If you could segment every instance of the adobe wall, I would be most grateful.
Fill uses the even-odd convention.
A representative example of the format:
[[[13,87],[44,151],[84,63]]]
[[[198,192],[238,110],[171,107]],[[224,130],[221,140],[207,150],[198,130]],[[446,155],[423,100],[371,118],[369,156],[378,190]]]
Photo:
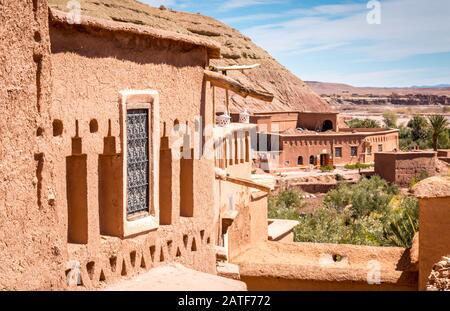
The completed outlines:
[[[418,272],[412,265],[409,250],[396,247],[379,247],[313,243],[296,243],[266,242],[259,244],[234,258],[233,263],[238,264],[240,268],[241,280],[245,282],[249,290],[259,291],[314,290],[344,291],[355,290],[417,290],[418,282]]]
[[[350,163],[357,163],[360,159],[361,154],[364,153],[363,138],[356,136],[338,136],[334,137],[330,136],[284,136],[280,137],[280,145],[282,149],[282,152],[280,156],[280,164],[284,167],[298,167],[298,157],[303,157],[303,166],[309,166],[311,156],[314,156],[320,164],[320,154],[327,154],[330,156],[329,160],[329,164],[340,165]],[[342,157],[334,157],[334,150],[337,146],[342,148]],[[357,147],[358,156],[351,156],[351,147],[353,146]]]
[[[374,134],[367,136],[366,141],[365,148],[364,163],[375,163],[375,154],[381,152],[390,152],[395,150],[399,150],[399,138],[398,131],[394,131],[396,132],[386,133]],[[371,147],[371,152],[368,152],[368,147]],[[378,148],[381,146],[381,149]]]
[[[419,289],[424,290],[428,281],[428,277],[435,263],[439,261],[442,256],[450,253],[450,197],[446,197],[444,198],[428,198],[420,199],[419,203],[420,235],[419,241],[420,245],[419,250]]]
[[[450,253],[450,177],[442,177],[436,176],[424,180],[415,185],[413,189],[414,195],[419,198],[419,225],[420,229],[419,244],[419,290],[425,290],[429,276],[433,268],[434,264],[441,260],[441,257]]]
[[[435,164],[436,164],[436,152],[384,152],[375,154],[375,174],[390,182],[395,183],[401,186],[408,186],[413,178],[425,173],[429,176],[432,176],[436,174]]]
[[[175,139],[168,138],[168,147],[161,151],[161,191],[165,193],[160,205],[160,212],[167,217],[158,230],[122,240],[100,235],[99,194],[102,187],[99,180],[99,167],[103,166],[102,156],[109,156],[112,149],[116,164],[120,167],[122,150],[120,145],[119,92],[126,89],[151,89],[160,92],[160,126],[162,136],[165,124],[166,136],[170,136],[175,121],[182,125],[188,122],[191,134],[194,130],[194,116],[204,115],[206,125],[212,122],[210,87],[203,80],[204,66],[208,64],[207,49],[179,47],[175,44],[124,33],[101,31],[89,33],[74,31],[71,27],[51,26],[53,92],[52,97],[51,120],[61,120],[63,127],[62,133],[53,137],[56,177],[56,200],[59,205],[58,216],[64,227],[60,236],[67,237],[67,187],[69,178],[66,174],[66,162],[72,154],[71,138],[76,135],[76,121],[78,121],[78,134],[82,142],[82,153],[86,155],[86,176],[82,177],[87,189],[86,199],[88,212],[87,245],[69,245],[69,259],[80,261],[84,287],[96,287],[122,276],[128,277],[138,272],[147,270],[161,262],[176,261],[200,271],[215,273],[215,244],[213,204],[214,162],[205,158],[193,161],[193,188],[191,193],[194,209],[193,217],[180,217],[181,189],[183,182],[180,174],[181,162],[175,159]],[[98,125],[98,130],[89,126],[93,119]],[[145,259],[142,268],[140,260]],[[118,172],[115,179],[120,179]],[[190,140],[193,147],[193,136]]]
[[[337,116],[339,115],[336,113],[306,113],[302,112],[304,113],[299,113],[298,118],[298,127],[305,129],[316,131],[322,131],[322,128],[324,121],[328,120],[332,122],[332,131],[338,131]]]
[[[0,143],[0,290],[27,290],[60,288],[64,281],[64,270],[65,256],[64,241],[59,234],[62,227],[58,212],[59,206],[55,199],[55,190],[52,184],[52,179],[55,174],[53,168],[54,161],[48,151],[52,132],[48,114],[50,102],[50,60],[47,15],[47,0],[35,1],[2,1],[0,19],[1,28],[0,63]]]
[[[342,165],[361,162],[362,163],[374,163],[374,154],[378,151],[379,145],[381,150],[390,151],[398,148],[398,132],[393,133],[371,134],[364,135],[349,133],[345,135],[309,135],[287,136],[280,136],[280,147],[282,151],[280,155],[280,166],[284,168],[308,167],[310,162],[310,157],[314,156],[317,164],[320,164],[320,154],[328,154],[328,161],[324,161],[330,165]],[[342,148],[342,157],[336,157],[335,153],[335,148]],[[357,147],[357,156],[352,156],[351,151],[351,147]],[[303,157],[303,165],[298,165],[298,158]],[[371,152],[368,151],[368,146],[371,146]]]

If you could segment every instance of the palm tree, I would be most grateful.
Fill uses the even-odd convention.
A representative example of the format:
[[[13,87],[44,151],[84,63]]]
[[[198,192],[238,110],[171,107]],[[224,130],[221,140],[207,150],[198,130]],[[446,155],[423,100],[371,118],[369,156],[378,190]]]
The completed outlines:
[[[442,115],[433,115],[428,118],[430,124],[432,135],[432,142],[434,150],[437,151],[438,147],[438,139],[440,135],[446,131],[449,124],[448,120]]]

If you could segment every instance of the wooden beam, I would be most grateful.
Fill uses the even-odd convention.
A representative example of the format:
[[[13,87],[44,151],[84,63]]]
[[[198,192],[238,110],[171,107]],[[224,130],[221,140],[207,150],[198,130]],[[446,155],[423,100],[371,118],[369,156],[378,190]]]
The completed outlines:
[[[205,70],[204,73],[207,80],[214,86],[222,88],[226,90],[230,90],[239,95],[245,98],[248,96],[264,101],[268,102],[272,102],[274,98],[274,95],[268,92],[261,91],[257,90],[250,86],[244,86],[239,82],[231,78],[215,72],[207,70]]]
[[[269,187],[265,185],[260,184],[248,179],[235,177],[227,176],[217,176],[216,174],[216,178],[222,180],[230,182],[239,185],[247,187],[252,188],[265,192],[270,193],[272,189]]]
[[[218,71],[216,72],[225,71],[230,71],[237,70],[241,71],[244,70],[248,70],[257,68],[261,66],[260,64],[255,64],[251,65],[243,65],[225,66],[210,66],[212,71]]]

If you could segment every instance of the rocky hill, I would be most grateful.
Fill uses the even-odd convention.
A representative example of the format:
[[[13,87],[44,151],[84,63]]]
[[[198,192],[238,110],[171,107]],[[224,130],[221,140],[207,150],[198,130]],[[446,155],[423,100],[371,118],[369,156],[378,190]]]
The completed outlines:
[[[198,14],[174,11],[164,7],[154,8],[134,0],[81,0],[82,15],[86,15],[120,22],[131,23],[197,36],[205,37],[219,42],[222,46],[222,59],[213,60],[211,64],[216,66],[232,65],[262,64],[259,68],[242,72],[230,72],[229,76],[243,83],[250,84],[259,89],[273,93],[276,97],[271,104],[250,98],[244,99],[237,95],[232,95],[230,103],[232,112],[242,111],[243,107],[248,107],[253,111],[284,111],[289,110],[312,111],[331,111],[330,106],[314,92],[300,79],[280,64],[264,50],[238,31],[223,23],[212,18]],[[49,6],[67,12],[67,0],[48,0]],[[220,97],[218,108],[223,110],[224,96],[223,92],[217,92]]]

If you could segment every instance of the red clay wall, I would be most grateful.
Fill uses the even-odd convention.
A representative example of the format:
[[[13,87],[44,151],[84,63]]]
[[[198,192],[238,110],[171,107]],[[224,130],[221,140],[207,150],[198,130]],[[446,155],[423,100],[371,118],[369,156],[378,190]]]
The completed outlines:
[[[430,274],[434,264],[440,260],[442,256],[450,253],[450,197],[444,197],[440,198],[421,198],[419,202],[420,229],[419,246],[419,290],[425,290],[428,278]]]
[[[284,167],[298,167],[298,159],[301,155],[303,159],[303,166],[309,166],[310,157],[313,156],[317,159],[322,154],[327,154],[332,157],[329,164],[340,165],[340,164],[355,163],[360,159],[360,156],[364,151],[361,138],[348,136],[340,136],[335,138],[324,136],[312,136],[314,137],[306,136],[282,136],[280,139],[280,145],[283,150],[280,156],[280,165]],[[335,147],[342,147],[342,157],[334,157]],[[355,158],[351,156],[351,146],[354,146],[358,148],[358,154]]]
[[[435,165],[436,157],[436,153],[432,152],[411,152],[407,153],[401,152],[396,153],[394,152],[389,152],[385,153],[375,153],[375,173],[387,181],[395,183],[401,186],[408,186],[413,178],[425,174],[428,176],[434,176],[436,173]]]
[[[298,120],[298,126],[305,129],[316,131],[321,131],[325,120],[331,121],[333,126],[332,131],[338,131],[337,124],[337,113],[299,113]]]
[[[163,168],[165,178],[172,179],[167,185],[173,185],[170,190],[172,214],[171,225],[161,226],[158,230],[130,239],[104,238],[100,236],[99,205],[99,157],[105,150],[104,138],[108,135],[108,122],[111,121],[111,133],[119,159],[122,152],[120,144],[119,91],[127,89],[153,89],[160,93],[161,134],[165,123],[168,137],[176,120],[183,125],[187,120],[192,133],[194,117],[198,115],[206,116],[206,124],[211,124],[212,118],[209,89],[203,79],[204,66],[208,63],[207,52],[202,48],[185,49],[175,45],[127,34],[102,31],[91,34],[53,26],[51,30],[53,91],[52,98],[51,119],[61,120],[64,127],[62,134],[53,138],[56,176],[58,210],[60,221],[64,226],[62,237],[67,236],[67,206],[66,157],[71,156],[71,138],[75,136],[75,123],[78,119],[83,154],[87,154],[88,245],[69,245],[69,259],[80,260],[85,286],[95,287],[121,276],[122,260],[125,267],[125,276],[129,276],[142,270],[138,260],[145,259],[144,270],[162,262],[177,261],[201,271],[215,273],[214,241],[216,236],[212,231],[213,221],[213,190],[214,164],[212,160],[203,159],[194,161],[194,217],[180,217],[180,160],[167,159],[171,165]],[[89,124],[94,118],[98,124],[98,131],[91,132]],[[112,272],[111,257],[117,262],[117,271]],[[101,270],[109,272],[105,280],[101,281]],[[160,210],[168,208],[168,200],[161,203]],[[170,138],[169,147],[174,144]],[[93,271],[92,261],[96,267]]]
[[[392,133],[362,135],[357,133],[342,135],[309,135],[287,136],[280,136],[280,146],[281,150],[279,166],[285,168],[304,166],[308,166],[311,155],[316,158],[317,163],[320,163],[320,154],[328,154],[328,164],[337,165],[342,165],[359,162],[366,163],[374,163],[374,155],[378,150],[378,146],[381,145],[381,150],[390,151],[398,148],[398,132]],[[357,147],[357,155],[352,157],[351,153],[351,147]],[[342,152],[341,157],[336,157],[336,148],[342,148]],[[298,165],[298,158],[303,157],[303,165]],[[372,150],[371,154],[368,153],[367,146],[372,146]]]
[[[64,263],[65,251],[59,229],[63,226],[58,212],[59,206],[55,199],[55,190],[52,185],[53,167],[54,161],[48,151],[52,132],[51,125],[48,121],[48,112],[50,101],[50,60],[47,15],[47,0],[35,1],[2,1],[0,19],[1,29],[0,60],[0,114],[0,199],[0,290],[27,289],[45,289],[60,288],[64,280]]]

